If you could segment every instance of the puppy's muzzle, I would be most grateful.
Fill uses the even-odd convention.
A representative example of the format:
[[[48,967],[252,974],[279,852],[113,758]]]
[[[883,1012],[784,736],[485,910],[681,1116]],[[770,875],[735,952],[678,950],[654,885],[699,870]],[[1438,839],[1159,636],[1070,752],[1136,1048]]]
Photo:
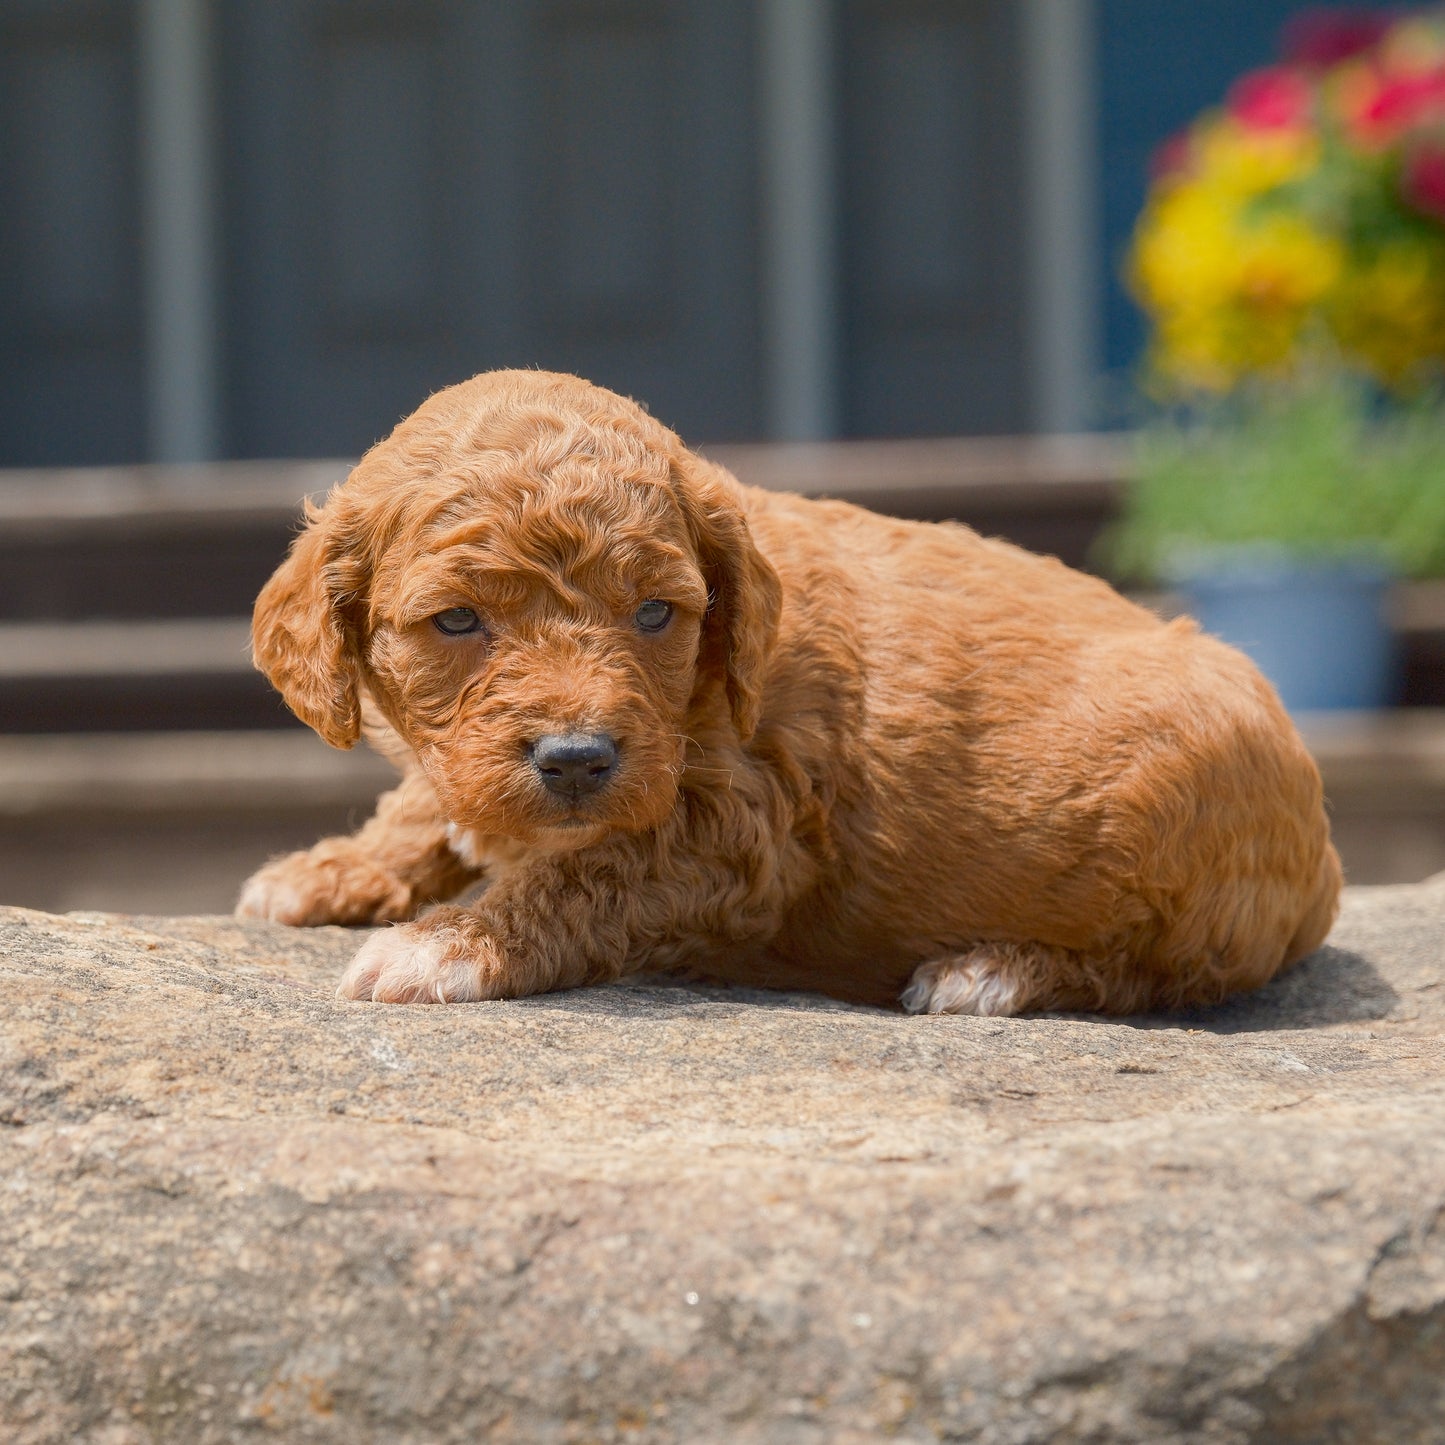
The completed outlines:
[[[605,734],[544,735],[533,744],[530,753],[532,763],[546,790],[567,801],[574,801],[601,790],[615,773],[618,755],[616,740]]]

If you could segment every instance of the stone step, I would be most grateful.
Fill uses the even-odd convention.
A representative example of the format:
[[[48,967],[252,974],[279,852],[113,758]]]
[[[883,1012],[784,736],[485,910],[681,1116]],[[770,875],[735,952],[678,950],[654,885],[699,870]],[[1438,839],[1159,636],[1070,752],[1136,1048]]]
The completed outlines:
[[[234,616],[247,614],[256,593],[283,553],[295,529],[303,497],[320,495],[346,475],[347,463],[325,461],[70,469],[0,472],[0,620],[20,621]]]
[[[0,472],[0,733],[286,727],[294,721],[245,659],[245,616],[296,530],[303,497],[320,498],[350,467],[345,459],[310,462],[230,462],[188,467],[142,467]],[[1087,564],[1099,533],[1115,513],[1128,466],[1127,438],[1089,436],[1056,438],[982,438],[718,447],[711,453],[746,481],[769,488],[845,498],[895,515],[935,520],[951,517],[1079,566]],[[1408,584],[1397,593],[1403,648],[1403,703],[1445,706],[1445,582]]]
[[[218,730],[116,734],[0,735],[0,813],[11,816],[103,806],[155,811],[203,807],[264,809],[291,803],[370,802],[375,788],[396,776],[393,767],[363,744],[348,752],[330,748],[307,729],[287,730]],[[1301,733],[1319,765],[1332,801],[1339,804],[1367,791],[1400,810],[1445,811],[1445,709],[1404,709],[1377,713],[1304,714],[1298,721]]]
[[[365,746],[346,753],[330,749],[308,730],[289,730],[0,737],[0,900],[24,906],[61,909],[96,908],[162,912],[229,912],[243,880],[271,856],[308,846],[324,836],[352,831],[370,815],[377,795],[393,784],[395,771]]]
[[[134,912],[229,911],[242,880],[270,855],[309,845],[323,835],[354,830],[370,814],[376,796],[396,778],[391,766],[363,746],[347,753],[330,749],[309,732],[276,730],[0,737],[0,897],[6,902],[47,909],[98,908]],[[1338,844],[1351,882],[1415,882],[1445,868],[1445,712],[1421,709],[1379,714],[1305,717],[1301,729],[1321,766]]]
[[[295,532],[304,497],[319,498],[350,469],[344,459],[308,462],[230,462],[193,466],[0,471],[0,621],[243,616]],[[1114,507],[1127,460],[1126,443],[1112,437],[1041,437],[718,447],[709,453],[753,485],[847,499],[891,514],[930,520],[954,518],[1081,566]]]
[[[0,623],[0,733],[217,728],[289,727],[295,722],[265,679],[252,668],[249,656],[249,620],[239,617]]]
[[[0,685],[47,678],[221,675],[252,670],[249,658],[249,619],[242,617],[47,622],[41,621],[0,623]]]
[[[209,731],[121,734],[95,733],[0,737],[0,815],[11,819],[99,811],[154,814],[204,812],[223,814],[337,806],[369,807],[379,791],[395,781],[396,769],[365,745],[346,752],[330,748],[307,729],[290,730]]]
[[[289,727],[295,722],[264,678],[252,668],[249,656],[249,621],[245,616],[0,622],[0,733],[90,732],[163,728],[179,729]],[[1395,607],[1403,654],[1403,701],[1416,706],[1445,706],[1445,581],[1408,583],[1397,589]],[[1167,616],[1181,610],[1178,597],[1155,592],[1139,598]]]

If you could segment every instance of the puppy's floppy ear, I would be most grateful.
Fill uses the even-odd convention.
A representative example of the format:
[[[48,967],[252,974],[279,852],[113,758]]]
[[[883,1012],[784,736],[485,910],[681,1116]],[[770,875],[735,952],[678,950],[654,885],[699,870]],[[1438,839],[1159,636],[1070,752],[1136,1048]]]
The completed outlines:
[[[351,579],[340,575],[357,570],[344,564],[333,503],[325,510],[306,504],[307,528],[294,540],[287,557],[260,592],[253,614],[252,647],[254,662],[280,692],[293,712],[333,747],[350,748],[361,734],[359,670],[340,605]]]
[[[776,641],[782,596],[779,575],[754,544],[743,513],[733,492],[737,484],[721,469],[689,453],[673,463],[674,484],[685,513],[709,591],[709,607],[704,623],[700,666],[724,676],[726,693],[737,729],[744,742],[754,735],[762,714],[767,666]]]

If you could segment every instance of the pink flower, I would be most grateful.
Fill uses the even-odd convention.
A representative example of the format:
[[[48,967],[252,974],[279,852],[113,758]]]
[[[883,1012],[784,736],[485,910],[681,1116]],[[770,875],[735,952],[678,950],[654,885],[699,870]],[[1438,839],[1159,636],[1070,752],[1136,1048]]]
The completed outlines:
[[[1283,54],[1288,62],[1314,69],[1325,69],[1372,48],[1386,33],[1399,16],[1389,12],[1374,12],[1342,7],[1318,7],[1295,16],[1286,23],[1283,34]]]
[[[1445,224],[1445,142],[1438,140],[1417,145],[1406,156],[1401,178],[1401,190],[1406,201],[1419,212]]]
[[[1167,138],[1154,149],[1149,162],[1150,183],[1182,175],[1189,170],[1192,159],[1192,140],[1188,130],[1183,130]]]
[[[1300,71],[1289,67],[1277,66],[1251,72],[1242,77],[1230,90],[1227,100],[1228,113],[1237,121],[1250,130],[1292,130],[1309,126],[1314,95],[1310,83]]]

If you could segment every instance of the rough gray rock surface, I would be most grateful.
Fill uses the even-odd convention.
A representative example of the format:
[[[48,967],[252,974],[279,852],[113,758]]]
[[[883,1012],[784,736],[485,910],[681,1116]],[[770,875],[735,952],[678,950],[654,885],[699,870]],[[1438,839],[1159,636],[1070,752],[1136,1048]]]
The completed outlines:
[[[326,1441],[1047,1442],[1436,1442],[1445,1436],[1445,880],[1419,886],[1352,890],[1331,945],[1264,992],[1188,1018],[1146,1020],[910,1018],[799,997],[635,984],[505,1003],[409,1008],[339,1003],[330,990],[358,937],[220,920],[0,914],[0,1438],[12,1445]]]

